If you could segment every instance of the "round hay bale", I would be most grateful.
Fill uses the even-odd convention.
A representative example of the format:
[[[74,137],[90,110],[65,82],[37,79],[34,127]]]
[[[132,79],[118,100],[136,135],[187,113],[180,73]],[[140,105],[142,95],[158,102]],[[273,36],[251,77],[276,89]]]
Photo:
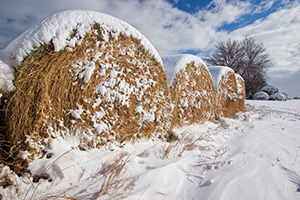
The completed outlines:
[[[278,88],[274,86],[270,85],[267,85],[265,86],[260,90],[268,94],[269,95],[271,95],[279,92]]]
[[[256,93],[255,93],[252,98],[255,100],[269,100],[270,97],[269,96],[266,92],[261,91]]]
[[[83,149],[98,147],[110,142],[121,144],[125,141],[132,141],[142,138],[165,138],[170,128],[171,120],[171,108],[170,97],[166,74],[163,68],[161,59],[151,43],[138,31],[126,23],[113,17],[97,12],[79,11],[68,11],[52,15],[44,20],[38,25],[27,31],[9,45],[1,55],[6,55],[6,61],[17,69],[14,82],[15,90],[10,97],[7,107],[8,111],[6,118],[7,126],[7,137],[13,145],[21,144],[20,148],[25,149],[32,153],[38,153],[55,138],[62,137],[72,141],[73,146],[78,146]]]
[[[237,90],[237,83],[234,71],[230,68],[225,66],[209,66],[208,68],[213,80],[215,88],[216,93],[217,93],[216,97],[217,101],[217,112],[220,117],[233,118],[235,118],[235,115],[238,110],[239,104]]]
[[[180,126],[189,125],[195,123],[200,123],[209,120],[215,120],[216,104],[216,97],[212,80],[211,76],[209,72],[205,63],[198,57],[191,55],[177,55],[175,56],[171,56],[163,57],[163,62],[167,72],[170,83],[171,98],[174,106],[173,115],[173,126]]]
[[[246,91],[244,79],[238,74],[235,74],[235,76],[237,84],[237,94],[238,96],[237,101],[238,101],[237,110],[243,112],[245,111],[245,107]]]
[[[271,94],[269,99],[271,100],[278,101],[287,101],[287,96],[285,94],[281,93],[273,93],[275,94]]]

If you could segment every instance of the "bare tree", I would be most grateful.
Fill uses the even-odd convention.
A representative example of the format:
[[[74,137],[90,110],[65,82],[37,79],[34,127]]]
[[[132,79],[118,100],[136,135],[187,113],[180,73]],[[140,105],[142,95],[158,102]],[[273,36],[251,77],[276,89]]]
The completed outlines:
[[[237,73],[241,75],[244,78],[245,82],[247,96],[250,96],[255,93],[263,87],[266,83],[266,72],[267,68],[271,65],[271,60],[270,62],[269,56],[262,44],[257,42],[252,38],[246,37],[242,42],[229,40],[225,42],[221,42],[216,45],[216,49],[215,53],[208,57],[208,64],[211,65],[227,66],[233,69]]]

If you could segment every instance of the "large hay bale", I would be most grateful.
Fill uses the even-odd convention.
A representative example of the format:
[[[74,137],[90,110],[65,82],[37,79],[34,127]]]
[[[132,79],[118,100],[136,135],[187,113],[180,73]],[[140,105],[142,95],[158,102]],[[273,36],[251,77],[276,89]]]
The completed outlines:
[[[72,141],[73,145],[84,149],[97,147],[112,142],[119,144],[129,140],[135,140],[141,138],[165,138],[170,128],[171,118],[171,108],[169,90],[161,59],[157,52],[148,40],[135,29],[123,21],[101,13],[89,11],[67,11],[48,17],[38,25],[27,31],[9,45],[1,54],[3,59],[17,69],[14,82],[15,90],[9,99],[6,118],[7,126],[7,137],[13,145],[20,144],[22,149],[30,152],[39,153],[53,138],[62,137]]]
[[[235,76],[237,84],[237,97],[238,95],[237,102],[238,100],[237,110],[243,112],[245,111],[245,107],[246,91],[244,79],[238,74],[235,74]]]
[[[208,68],[212,76],[212,77],[217,95],[217,112],[220,117],[233,118],[235,118],[235,115],[238,110],[239,104],[237,90],[237,82],[236,80],[234,71],[230,68],[225,66],[209,66]]]
[[[215,120],[216,104],[216,97],[212,80],[211,76],[209,72],[205,63],[198,57],[191,55],[178,55],[172,56],[163,57],[164,66],[167,72],[169,83],[170,81],[170,87],[172,103],[174,104],[173,117],[173,126],[180,126],[189,125],[195,123],[200,123],[209,120]]]

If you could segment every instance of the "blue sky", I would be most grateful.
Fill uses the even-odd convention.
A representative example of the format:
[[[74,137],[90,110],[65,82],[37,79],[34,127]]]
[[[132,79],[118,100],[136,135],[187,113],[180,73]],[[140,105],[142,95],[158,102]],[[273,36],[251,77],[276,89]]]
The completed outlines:
[[[11,41],[23,32],[46,17],[54,13],[65,10],[74,9],[85,9],[98,11],[115,16],[127,22],[132,25],[145,35],[153,44],[162,56],[177,53],[191,53],[204,58],[213,51],[217,42],[226,40],[230,38],[236,40],[242,40],[245,36],[249,36],[264,44],[264,46],[268,52],[273,63],[272,67],[268,70],[268,83],[277,86],[281,91],[286,92],[291,96],[300,96],[300,0],[220,0],[206,1],[208,0],[8,0],[0,0],[0,49],[3,48]]]

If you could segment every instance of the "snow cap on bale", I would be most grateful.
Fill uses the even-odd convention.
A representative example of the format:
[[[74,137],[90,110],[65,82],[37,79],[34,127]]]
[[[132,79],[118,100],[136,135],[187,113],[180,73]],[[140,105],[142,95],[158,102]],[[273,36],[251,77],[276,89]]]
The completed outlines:
[[[237,92],[237,83],[234,71],[230,68],[225,66],[209,66],[208,68],[213,80],[215,88],[215,90],[217,94],[217,114],[222,117],[230,118],[234,118],[236,113],[238,110],[239,104]]]
[[[238,99],[237,97],[238,105],[237,107],[238,111],[243,111],[241,112],[245,111],[245,107],[246,91],[244,79],[238,74],[235,74],[235,76],[237,84],[237,91]]]
[[[102,36],[101,40],[109,40],[109,37],[113,37],[117,39],[119,34],[121,33],[139,40],[142,46],[147,50],[150,55],[155,57],[156,60],[162,64],[161,58],[153,46],[141,33],[130,25],[123,21],[114,17],[101,13],[93,11],[79,10],[71,10],[58,13],[48,17],[38,24],[22,34],[8,45],[5,49],[0,51],[0,59],[11,66],[18,67],[27,55],[28,55],[42,45],[53,44],[54,53],[69,47],[70,50],[77,45],[81,44],[87,32],[91,32],[91,27],[97,24],[101,27],[101,33],[96,33]]]
[[[53,139],[60,137],[67,138],[73,145],[84,149],[98,147],[110,142],[120,144],[128,140],[132,141],[141,138],[166,138],[171,125],[171,107],[169,90],[165,73],[160,56],[148,40],[139,32],[127,23],[115,18],[98,12],[77,10],[58,13],[47,18],[38,25],[27,31],[9,45],[1,54],[9,64],[16,68],[17,72],[14,80],[15,90],[9,99],[7,116],[6,121],[8,125],[7,132],[7,137],[13,144],[19,144],[29,152],[38,153]]]
[[[178,126],[189,125],[193,123],[200,123],[209,120],[215,119],[216,105],[216,96],[214,90],[212,79],[210,74],[205,63],[198,57],[191,55],[183,54],[185,55],[178,55],[163,57],[163,61],[165,69],[167,73],[170,86],[171,95],[172,103],[174,104],[173,117],[173,125]]]

